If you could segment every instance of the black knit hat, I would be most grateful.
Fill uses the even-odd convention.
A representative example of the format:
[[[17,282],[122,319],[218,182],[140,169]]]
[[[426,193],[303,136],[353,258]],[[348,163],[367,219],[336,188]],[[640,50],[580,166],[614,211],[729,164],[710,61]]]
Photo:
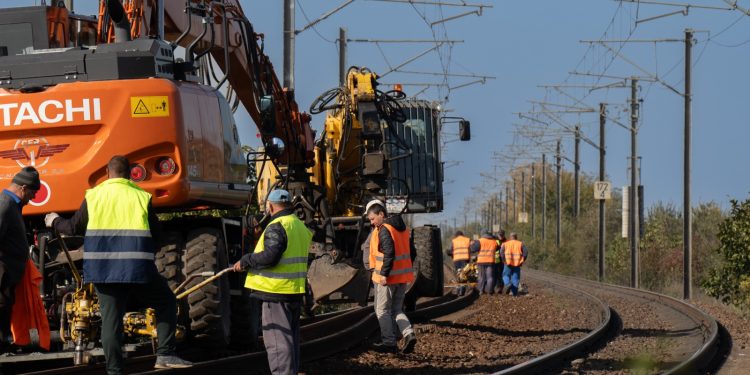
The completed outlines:
[[[40,190],[40,183],[39,174],[37,170],[33,167],[28,166],[21,169],[13,178],[12,182],[18,185],[23,185],[27,186],[30,190]]]

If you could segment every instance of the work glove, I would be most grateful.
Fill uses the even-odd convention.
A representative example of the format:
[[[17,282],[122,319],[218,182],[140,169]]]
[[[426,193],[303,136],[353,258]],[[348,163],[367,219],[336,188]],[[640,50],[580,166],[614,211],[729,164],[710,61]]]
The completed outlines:
[[[55,219],[59,217],[60,216],[56,213],[53,212],[46,215],[44,220],[46,227],[47,227],[51,228]]]

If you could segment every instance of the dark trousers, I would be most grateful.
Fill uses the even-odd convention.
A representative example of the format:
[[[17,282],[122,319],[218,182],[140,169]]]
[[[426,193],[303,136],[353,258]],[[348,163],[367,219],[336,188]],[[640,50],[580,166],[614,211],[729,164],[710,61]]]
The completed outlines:
[[[493,287],[495,291],[499,293],[501,290],[503,286],[502,274],[503,270],[503,264],[501,263],[495,263],[493,267],[493,273],[494,283]]]
[[[301,302],[276,302],[262,301],[262,323],[263,339],[267,354],[270,371],[272,375],[298,375],[300,356],[300,324]]]
[[[11,285],[7,279],[7,275],[4,271],[4,265],[0,264],[0,349],[6,349],[5,344],[9,342],[11,336],[10,323],[12,307],[14,303],[15,291],[16,285]]]
[[[477,288],[480,293],[485,293],[494,294],[494,283],[493,272],[494,264],[477,264],[478,272],[478,281]]]
[[[177,311],[175,295],[169,288],[165,278],[156,275],[148,284],[128,283],[94,284],[99,299],[102,318],[102,324],[101,339],[106,361],[106,368],[109,375],[123,375],[123,362],[122,347],[124,338],[123,327],[123,317],[126,311],[128,298],[133,297],[148,306],[155,309],[157,324],[157,334],[158,340],[157,355],[170,355],[174,354],[176,346],[175,332],[177,316]]]

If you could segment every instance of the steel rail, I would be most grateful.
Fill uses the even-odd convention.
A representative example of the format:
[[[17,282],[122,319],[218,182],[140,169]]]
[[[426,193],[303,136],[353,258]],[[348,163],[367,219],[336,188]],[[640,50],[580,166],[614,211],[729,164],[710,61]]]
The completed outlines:
[[[367,307],[356,308],[333,314],[329,318],[311,320],[301,328],[301,362],[307,362],[326,357],[359,345],[379,328],[372,305]],[[204,374],[208,372],[232,373],[232,371],[241,371],[245,373],[267,372],[267,363],[265,350],[233,355],[218,359],[208,357],[206,351],[192,350],[181,354],[186,358],[197,362],[191,368],[175,370],[170,369],[154,370],[155,355],[147,355],[127,359],[125,368],[128,373],[163,374],[179,371],[180,374]],[[407,313],[413,320],[428,319],[451,313],[470,305],[476,298],[476,293],[473,292],[461,297],[452,294],[448,294],[419,303],[415,311]],[[94,365],[58,368],[35,372],[25,372],[29,375],[45,375],[74,374],[78,375],[101,374],[104,370],[103,363]]]
[[[600,310],[601,323],[594,329],[582,338],[565,346],[530,360],[514,366],[494,373],[493,375],[541,374],[557,368],[566,361],[580,356],[589,352],[591,348],[605,341],[610,332],[615,329],[616,319],[613,318],[613,313],[609,305],[598,298],[586,292],[559,284],[546,279],[540,278],[533,274],[531,277],[552,285],[556,288],[565,289],[571,294],[576,294],[585,298],[593,302]]]
[[[700,327],[703,338],[703,342],[699,349],[693,353],[690,357],[668,369],[661,369],[662,373],[671,375],[688,374],[702,374],[712,363],[718,353],[721,339],[721,333],[718,322],[711,316],[698,308],[683,301],[669,296],[645,290],[598,282],[577,277],[552,274],[541,271],[534,270],[531,277],[548,281],[552,279],[563,279],[567,282],[573,281],[594,288],[614,290],[619,294],[650,300],[673,309],[696,323],[696,326]],[[532,372],[517,372],[519,373],[533,373]]]

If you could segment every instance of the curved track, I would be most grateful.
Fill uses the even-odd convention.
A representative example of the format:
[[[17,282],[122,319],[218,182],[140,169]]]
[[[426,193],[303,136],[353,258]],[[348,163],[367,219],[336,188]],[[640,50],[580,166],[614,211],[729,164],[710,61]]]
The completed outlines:
[[[720,333],[719,326],[715,319],[697,308],[684,302],[671,297],[647,291],[606,284],[532,270],[527,270],[523,276],[560,286],[565,285],[569,288],[575,288],[581,293],[589,292],[605,302],[616,299],[630,303],[648,306],[670,329],[653,332],[651,339],[655,336],[667,341],[671,350],[666,357],[656,363],[656,371],[667,374],[691,374],[706,373],[719,349]],[[560,361],[567,361],[579,357],[585,357],[594,342],[603,340],[605,331],[611,332],[605,346],[623,337],[622,330],[616,327],[617,320],[611,317],[618,317],[624,320],[624,326],[633,317],[618,313],[616,307],[612,312],[606,330],[603,325],[582,340],[535,359],[496,373],[497,374],[526,374],[539,373],[544,369],[548,370],[559,367]]]

